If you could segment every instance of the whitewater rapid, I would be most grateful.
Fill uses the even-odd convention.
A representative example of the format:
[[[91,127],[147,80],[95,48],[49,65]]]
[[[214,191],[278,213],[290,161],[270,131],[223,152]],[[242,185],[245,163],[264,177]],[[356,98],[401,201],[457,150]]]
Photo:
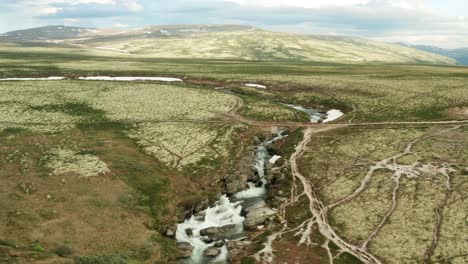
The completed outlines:
[[[307,113],[309,115],[310,123],[326,123],[331,122],[340,118],[345,114],[342,111],[335,109],[330,110],[325,113],[321,113],[321,112],[315,109],[309,108],[305,108],[301,106],[290,104],[286,104],[286,106],[290,107],[296,110]]]
[[[267,164],[271,158],[268,152],[268,147],[275,142],[286,137],[282,130],[273,139],[263,142],[257,146],[255,156],[255,167],[261,182],[261,186],[256,187],[254,183],[248,182],[248,188],[235,194],[231,198],[224,195],[219,198],[215,205],[195,215],[179,224],[176,233],[176,238],[177,242],[189,242],[194,248],[192,256],[183,263],[197,264],[204,263],[226,263],[228,258],[228,252],[226,244],[220,248],[221,254],[214,258],[208,258],[204,256],[204,252],[209,248],[214,246],[215,241],[208,243],[204,242],[204,237],[201,236],[200,231],[209,227],[220,227],[228,225],[235,225],[234,229],[229,232],[232,236],[241,235],[244,231],[244,227],[243,223],[245,219],[242,215],[243,204],[265,204],[264,199],[267,193],[265,174],[265,169]],[[188,235],[186,230],[191,229],[193,235]]]

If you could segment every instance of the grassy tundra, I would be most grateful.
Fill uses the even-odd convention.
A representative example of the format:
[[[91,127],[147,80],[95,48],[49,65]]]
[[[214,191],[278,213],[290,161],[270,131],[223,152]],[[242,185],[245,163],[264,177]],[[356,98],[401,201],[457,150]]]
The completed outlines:
[[[463,67],[419,65],[373,64],[351,65],[313,62],[286,62],[141,58],[137,55],[116,56],[113,52],[65,48],[16,47],[9,44],[0,44],[0,78],[63,76],[73,79],[80,76],[170,76],[184,78],[185,84],[170,85],[142,82],[130,83],[65,80],[49,82],[0,82],[0,208],[0,258],[14,254],[27,263],[54,260],[69,264],[73,259],[79,263],[162,263],[173,261],[175,255],[174,242],[160,235],[183,215],[185,210],[214,197],[221,189],[221,178],[235,168],[236,163],[250,145],[255,129],[233,119],[231,110],[251,119],[279,121],[307,121],[306,116],[285,107],[280,103],[294,103],[312,107],[337,108],[347,113],[340,123],[463,120],[468,118],[468,69]],[[318,183],[320,196],[329,205],[350,193],[361,181],[369,166],[376,162],[400,153],[410,141],[420,139],[411,152],[396,159],[396,164],[410,166],[417,162],[410,170],[420,173],[421,179],[402,177],[396,207],[379,232],[367,245],[371,252],[389,263],[418,262],[430,251],[430,261],[462,263],[466,239],[455,235],[467,233],[462,214],[466,169],[466,126],[439,134],[444,128],[427,126],[420,128],[375,128],[345,129],[315,136],[301,160],[301,169],[308,178]],[[363,243],[382,220],[391,204],[393,167],[377,170],[363,195],[334,207],[329,216],[332,226],[351,243]],[[297,238],[290,235],[273,246],[292,249],[278,254],[278,261],[292,259],[288,252],[297,253]],[[291,226],[306,218],[306,201],[302,200],[291,209]],[[429,251],[437,212],[444,215],[435,249]],[[314,252],[327,255],[320,246],[311,251],[302,250],[304,263],[317,257]],[[290,137],[289,154],[302,135],[298,131]],[[246,82],[267,85],[266,91],[244,87]],[[335,263],[356,263],[349,255],[341,254]],[[443,180],[448,177],[452,188],[449,196]],[[410,249],[395,247],[405,242],[415,246]],[[213,87],[223,87],[232,93],[217,91]],[[445,168],[448,176],[435,172]],[[362,208],[371,208],[373,214],[363,212]],[[262,249],[259,242],[251,251]],[[408,233],[419,241],[409,241]],[[285,183],[283,196],[289,191]]]

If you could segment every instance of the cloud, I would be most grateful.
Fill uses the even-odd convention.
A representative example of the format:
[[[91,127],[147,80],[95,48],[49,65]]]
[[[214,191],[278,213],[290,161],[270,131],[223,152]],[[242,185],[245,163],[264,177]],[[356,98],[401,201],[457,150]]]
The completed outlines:
[[[225,24],[229,23],[248,24],[273,30],[310,34],[328,34],[356,36],[388,41],[406,41],[421,44],[434,44],[449,47],[468,46],[468,25],[466,17],[468,16],[468,2],[456,0],[452,2],[447,1],[441,6],[430,0],[298,0],[170,0],[28,0],[10,1],[0,0],[0,4],[4,7],[0,12],[0,29],[14,29],[11,25],[19,27],[31,24],[38,25],[69,23],[82,26],[109,27],[118,24],[124,24],[134,28],[154,24]],[[11,23],[11,17],[16,17],[22,23]]]

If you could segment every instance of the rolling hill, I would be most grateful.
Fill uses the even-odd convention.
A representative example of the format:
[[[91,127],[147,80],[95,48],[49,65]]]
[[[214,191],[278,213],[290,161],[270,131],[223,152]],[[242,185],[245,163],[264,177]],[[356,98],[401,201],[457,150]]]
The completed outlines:
[[[142,55],[148,57],[175,58],[228,59],[261,60],[273,61],[278,60],[310,61],[344,63],[406,63],[439,64],[451,65],[456,64],[455,60],[444,56],[399,45],[379,42],[359,38],[326,36],[299,35],[266,31],[249,26],[229,25],[179,25],[175,26],[151,26],[142,28],[125,30],[81,28],[61,26],[51,26],[10,32],[0,35],[0,41],[7,42],[17,42],[33,44],[46,43],[83,49],[102,50],[129,55]]]
[[[468,65],[468,48],[448,49],[444,49],[439,47],[427,45],[411,45],[403,43],[398,43],[400,44],[409,47],[428,52],[437,54],[451,58],[452,58],[457,61],[457,63],[464,65]]]

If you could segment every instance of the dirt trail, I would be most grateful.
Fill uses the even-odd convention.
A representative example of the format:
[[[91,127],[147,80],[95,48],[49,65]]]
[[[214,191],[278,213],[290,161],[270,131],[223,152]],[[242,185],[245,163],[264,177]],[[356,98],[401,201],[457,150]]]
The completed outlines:
[[[330,263],[333,264],[335,258],[344,252],[351,254],[367,264],[377,264],[382,262],[367,251],[367,244],[373,240],[393,213],[397,206],[401,177],[416,178],[422,177],[420,157],[411,150],[415,144],[423,140],[460,128],[462,126],[455,126],[415,139],[408,143],[402,152],[373,164],[369,169],[360,186],[351,194],[330,205],[325,206],[320,199],[313,183],[300,173],[298,162],[306,150],[312,135],[347,126],[346,124],[325,124],[318,126],[308,127],[305,131],[304,136],[289,160],[293,179],[291,196],[279,209],[278,215],[283,226],[281,230],[269,236],[265,244],[265,248],[255,255],[256,259],[263,263],[272,263],[274,259],[273,241],[287,233],[293,232],[300,237],[299,244],[312,245],[311,237],[314,225],[317,225],[319,232],[325,237],[326,241],[322,246],[328,253]],[[354,245],[341,238],[333,229],[328,220],[328,212],[335,207],[350,201],[363,191],[372,177],[375,171],[384,168],[394,172],[391,178],[394,182],[391,204],[380,222],[366,240],[360,245]],[[436,215],[433,239],[425,254],[425,263],[430,260],[439,239],[442,219],[442,211],[450,194],[450,178],[448,173],[449,165],[445,164],[436,169],[445,176],[446,197],[444,201],[436,210]],[[290,228],[285,218],[286,208],[295,203],[304,195],[309,201],[309,210],[312,216],[296,227]],[[396,160],[405,155],[414,155],[417,161],[410,165],[399,165]],[[339,249],[339,253],[334,256],[328,242],[333,242]],[[297,187],[299,183],[302,188]]]
[[[274,258],[272,243],[276,238],[287,232],[297,231],[301,236],[299,244],[311,244],[310,238],[312,234],[314,224],[317,224],[320,233],[327,239],[327,243],[323,246],[331,255],[331,251],[328,245],[328,241],[332,242],[340,248],[342,252],[348,252],[361,260],[367,264],[382,264],[378,259],[361,247],[350,244],[340,237],[332,228],[328,221],[326,208],[319,198],[314,186],[306,177],[301,174],[298,164],[299,160],[305,151],[310,141],[313,134],[323,132],[337,128],[337,126],[324,125],[322,126],[310,127],[305,130],[303,139],[296,148],[295,152],[291,155],[290,162],[291,171],[293,178],[293,194],[288,202],[293,203],[301,196],[306,196],[309,201],[309,210],[312,216],[311,218],[305,221],[299,226],[293,230],[289,230],[285,222],[282,230],[270,236],[267,241],[263,250],[256,254],[257,260],[264,263],[271,263]],[[296,182],[300,182],[303,188],[303,192],[299,194],[294,190],[297,190]],[[333,257],[330,257],[330,263],[333,263]],[[341,127],[347,126],[343,124]]]
[[[303,140],[297,147],[290,159],[290,163],[292,176],[300,181],[304,189],[304,193],[309,201],[309,209],[313,217],[313,220],[317,225],[321,234],[330,241],[337,245],[343,252],[348,252],[361,260],[367,264],[373,264],[382,263],[378,259],[361,247],[353,245],[347,242],[338,235],[329,224],[327,216],[327,209],[321,201],[316,193],[314,185],[305,177],[302,174],[299,169],[298,161],[306,150],[307,146],[310,141],[313,134],[333,129],[329,127],[321,127],[316,129],[312,128],[306,129]],[[303,237],[306,236],[310,237],[311,233],[310,229],[304,232]]]

